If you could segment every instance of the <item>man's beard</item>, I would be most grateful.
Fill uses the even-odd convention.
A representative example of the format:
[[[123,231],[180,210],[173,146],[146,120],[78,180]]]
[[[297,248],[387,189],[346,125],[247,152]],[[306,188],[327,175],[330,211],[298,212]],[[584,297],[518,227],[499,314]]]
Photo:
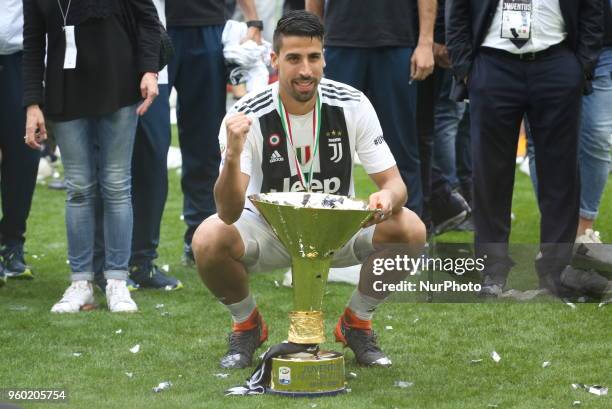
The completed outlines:
[[[317,91],[319,80],[312,78],[300,78],[300,80],[311,80],[313,87],[312,91],[306,93],[302,93],[297,90],[292,86],[291,89],[291,94],[294,99],[299,102],[308,102],[313,98]]]

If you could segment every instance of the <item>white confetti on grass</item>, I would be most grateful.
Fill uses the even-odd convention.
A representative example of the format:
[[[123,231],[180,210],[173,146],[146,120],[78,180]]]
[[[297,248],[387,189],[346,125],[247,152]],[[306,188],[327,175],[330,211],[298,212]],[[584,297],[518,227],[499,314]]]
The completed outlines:
[[[473,359],[469,362],[472,364],[482,363],[483,361],[483,359]]]
[[[227,373],[218,373],[214,374],[215,377],[221,379],[223,379],[228,378],[229,374]]]
[[[169,273],[170,269],[170,268],[169,264],[165,264],[161,266],[161,268],[164,272]]]
[[[496,351],[492,351],[490,355],[494,362],[499,363],[501,361],[501,357]]]
[[[544,361],[542,364],[542,368],[546,368],[550,366],[551,364],[551,362],[549,361]]]
[[[72,355],[75,357],[81,357],[82,355],[82,353],[76,352],[75,351]]]
[[[155,308],[158,309],[164,308],[165,305],[160,303],[161,304],[156,304]]]
[[[393,327],[391,325],[387,325],[385,328],[385,330],[393,330]]]
[[[121,334],[122,333],[122,329],[119,329],[115,331],[115,334]]]
[[[575,304],[566,299],[563,299],[563,302],[569,307],[573,309],[576,309],[577,308]]]
[[[163,381],[165,382],[160,382],[157,386],[152,389],[154,391],[152,392],[158,393],[165,390],[169,389],[172,385],[172,383],[168,381]]]
[[[125,372],[125,375],[129,378],[133,378],[134,374],[131,372]]]
[[[136,345],[131,348],[130,347],[130,352],[135,354],[139,352],[140,350],[140,344],[136,344]]]
[[[414,384],[414,382],[404,381],[395,381],[394,384],[395,387],[404,388],[412,387]]]
[[[357,378],[358,375],[354,372],[349,372],[347,377],[353,379]]]

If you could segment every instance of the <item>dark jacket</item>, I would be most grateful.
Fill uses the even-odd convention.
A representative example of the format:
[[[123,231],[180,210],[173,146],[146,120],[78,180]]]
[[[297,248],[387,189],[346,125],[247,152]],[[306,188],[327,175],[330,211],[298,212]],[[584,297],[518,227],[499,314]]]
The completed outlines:
[[[72,0],[66,25],[74,25],[77,50],[77,60],[76,69],[63,69],[65,42],[62,17],[57,1],[41,0],[24,0],[24,39],[23,72],[24,88],[23,105],[41,104],[44,112],[50,119],[60,121],[109,114],[123,107],[134,104],[140,100],[139,82],[144,72],[158,72],[160,34],[157,12],[151,0],[105,0],[104,8],[89,0]],[[126,6],[130,6],[138,25],[138,39],[132,39],[125,24],[124,13]],[[65,13],[69,1],[59,0]],[[48,40],[45,66],[45,35]]]
[[[605,31],[603,43],[604,47],[612,47],[612,2],[608,0],[604,0],[605,7],[604,8],[604,23]]]
[[[446,37],[447,45],[453,66],[456,82],[453,94],[456,99],[463,99],[468,94],[462,80],[471,72],[472,64],[480,46],[483,42],[494,17],[499,0],[447,0],[446,7]],[[567,34],[567,44],[575,53],[582,66],[587,82],[591,77],[602,45],[603,31],[603,0],[559,0],[561,10],[565,23]]]

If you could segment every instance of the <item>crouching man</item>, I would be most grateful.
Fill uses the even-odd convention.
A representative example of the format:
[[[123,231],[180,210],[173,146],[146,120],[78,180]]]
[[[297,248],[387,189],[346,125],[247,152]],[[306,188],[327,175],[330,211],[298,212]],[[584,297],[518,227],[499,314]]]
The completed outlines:
[[[407,191],[383,135],[376,113],[364,94],[347,85],[322,78],[324,65],[323,52],[324,27],[317,16],[304,11],[293,11],[281,18],[274,34],[273,65],[278,71],[280,81],[242,98],[227,115],[222,124],[219,136],[222,154],[221,171],[214,190],[218,213],[204,221],[195,232],[192,245],[199,273],[204,283],[229,311],[233,320],[228,352],[221,359],[222,368],[243,368],[251,364],[253,353],[267,338],[267,327],[249,290],[248,274],[290,267],[290,256],[246,196],[251,194],[278,191],[301,191],[308,190],[354,196],[353,158],[356,151],[366,171],[380,190],[369,197],[369,205],[382,211],[379,216],[352,238],[334,257],[332,267],[340,267],[360,264],[384,243],[404,243],[412,256],[418,256],[422,252],[426,235],[424,225],[414,213],[403,207],[407,197]],[[359,364],[387,366],[392,362],[377,345],[371,322],[375,310],[388,294],[373,291],[374,276],[365,266],[361,272],[358,288],[354,291],[335,329],[336,340],[351,348]]]

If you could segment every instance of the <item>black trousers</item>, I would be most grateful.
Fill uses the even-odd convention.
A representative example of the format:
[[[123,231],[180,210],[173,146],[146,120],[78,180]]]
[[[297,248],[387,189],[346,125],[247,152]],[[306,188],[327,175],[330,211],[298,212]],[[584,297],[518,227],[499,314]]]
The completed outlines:
[[[22,105],[22,52],[9,55],[0,55],[0,149],[2,154],[0,174],[0,181],[2,212],[2,218],[0,222],[0,235],[1,243],[8,246],[21,245],[25,240],[26,222],[31,206],[36,181],[40,152],[30,148],[24,143],[25,127],[25,110]]]
[[[541,214],[540,239],[543,257],[536,262],[537,273],[558,275],[571,258],[571,245],[574,241],[578,222],[580,189],[577,161],[577,152],[583,78],[581,66],[572,51],[559,45],[544,56],[533,61],[518,60],[500,53],[483,49],[477,54],[468,84],[471,107],[471,122],[474,186],[474,205],[475,245],[478,256],[487,255],[487,269],[498,270],[494,265],[505,265],[509,269],[512,263],[508,256],[508,245],[518,137],[522,118],[525,113],[532,127],[537,163],[539,209]]]

